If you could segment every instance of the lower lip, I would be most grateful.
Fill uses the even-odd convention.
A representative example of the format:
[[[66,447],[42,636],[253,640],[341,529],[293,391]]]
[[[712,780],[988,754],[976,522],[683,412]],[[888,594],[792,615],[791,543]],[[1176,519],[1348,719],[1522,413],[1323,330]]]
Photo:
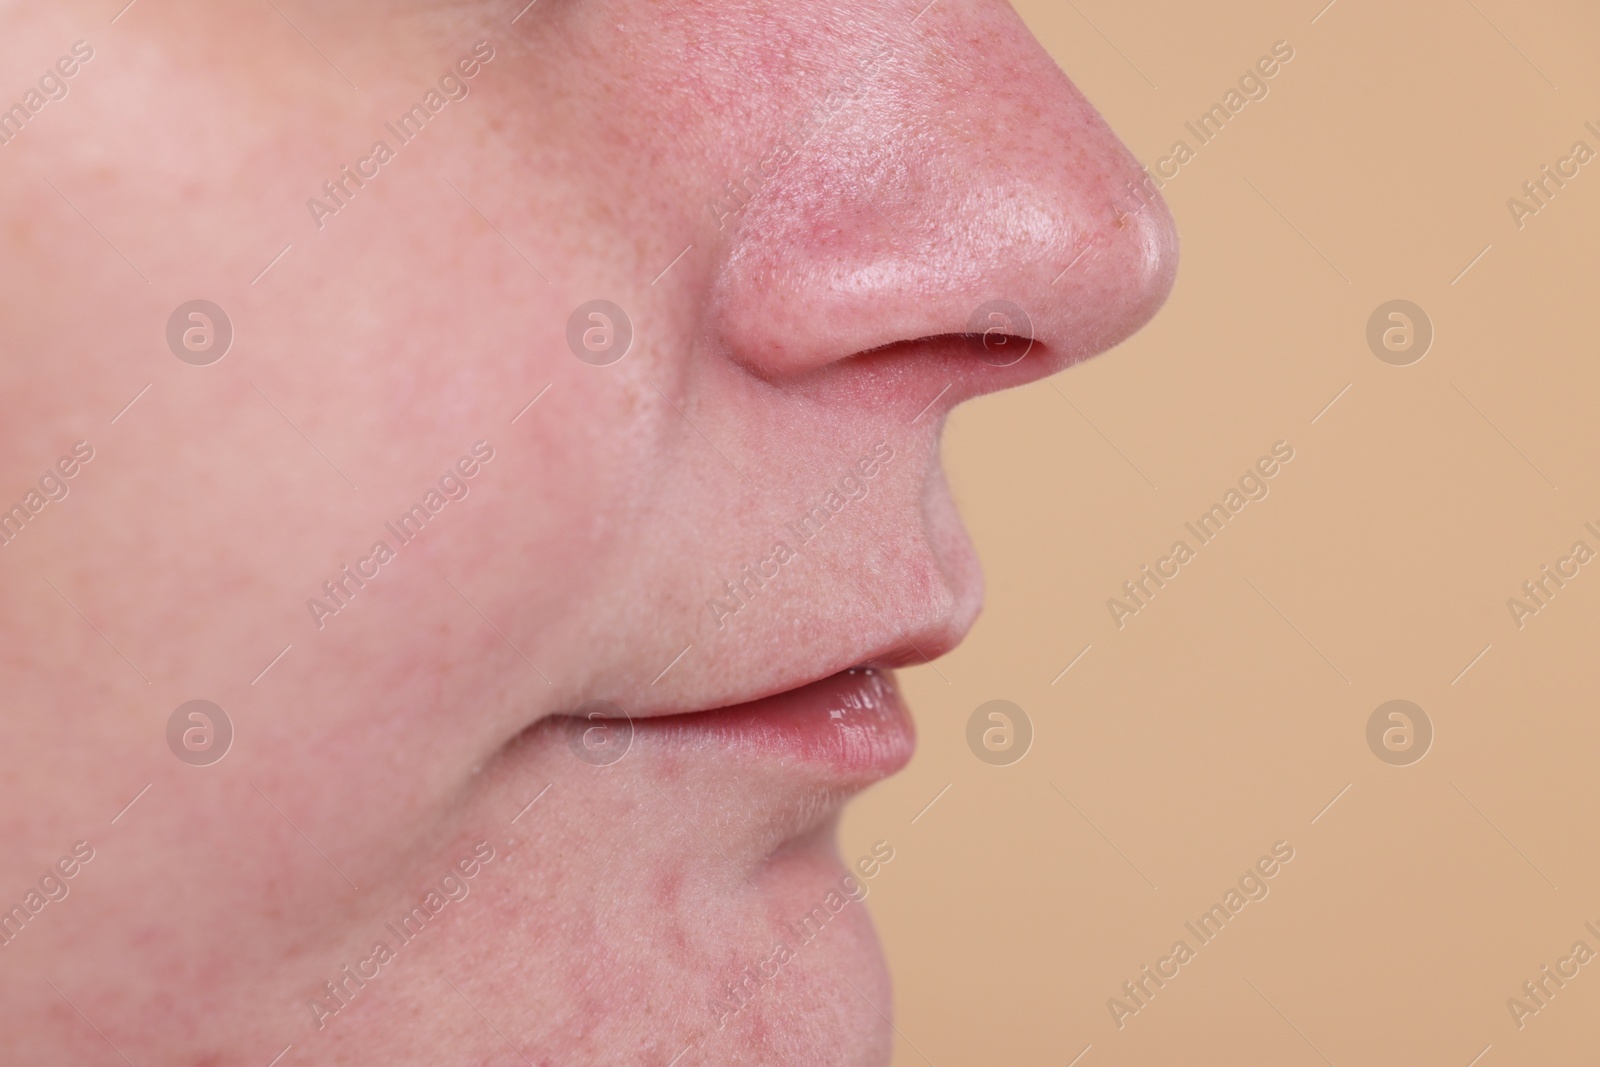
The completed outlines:
[[[909,761],[915,746],[914,728],[891,673],[870,669],[851,669],[800,688],[750,702],[715,710],[634,720],[634,730],[672,744],[715,746],[762,759],[798,762],[850,780],[869,782],[895,773]]]

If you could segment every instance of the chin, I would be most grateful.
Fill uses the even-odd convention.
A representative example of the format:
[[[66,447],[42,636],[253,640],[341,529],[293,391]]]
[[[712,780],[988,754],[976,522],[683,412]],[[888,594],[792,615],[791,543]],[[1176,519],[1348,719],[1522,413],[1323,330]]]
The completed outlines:
[[[879,858],[894,851],[882,840],[851,862],[835,855],[831,832],[787,849],[774,857],[762,875],[765,938],[745,939],[716,976],[716,995],[709,1008],[715,1024],[703,1042],[702,1063],[880,1066],[889,1063],[892,1051],[890,977],[864,901],[872,883],[852,867],[859,862],[883,871]]]

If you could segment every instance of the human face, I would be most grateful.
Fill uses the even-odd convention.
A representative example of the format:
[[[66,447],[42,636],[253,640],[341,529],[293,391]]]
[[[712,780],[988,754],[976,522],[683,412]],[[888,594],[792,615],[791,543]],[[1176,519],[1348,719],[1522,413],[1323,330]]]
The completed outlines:
[[[859,897],[894,850],[837,858],[832,829],[844,800],[910,758],[913,732],[888,672],[954,647],[980,609],[981,577],[939,469],[943,417],[959,401],[1048,375],[1119,342],[1152,315],[1171,286],[1177,246],[1166,208],[1102,120],[998,0],[539,0],[533,6],[144,0],[115,18],[104,3],[20,4],[3,5],[3,99],[25,104],[0,153],[3,502],[24,504],[0,551],[8,743],[0,747],[0,907],[23,906],[0,947],[0,1030],[25,1062],[254,1064],[347,1063],[883,1064],[889,1053],[889,982]],[[32,110],[30,71],[49,65],[67,90]],[[70,891],[29,908],[42,871]]]

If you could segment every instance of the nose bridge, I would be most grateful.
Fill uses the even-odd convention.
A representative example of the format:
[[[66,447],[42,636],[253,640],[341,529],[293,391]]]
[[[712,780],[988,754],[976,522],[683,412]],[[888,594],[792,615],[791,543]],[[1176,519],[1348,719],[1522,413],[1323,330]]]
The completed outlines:
[[[1168,211],[1147,174],[1008,9],[968,26],[960,12],[882,46],[873,77],[834,116],[823,139],[799,152],[749,199],[715,269],[708,318],[723,347],[767,376],[785,377],[893,343],[986,329],[981,309],[998,302],[1020,308],[1036,341],[1067,361],[1097,352],[1137,329],[1164,300],[1175,268],[1176,240]]]

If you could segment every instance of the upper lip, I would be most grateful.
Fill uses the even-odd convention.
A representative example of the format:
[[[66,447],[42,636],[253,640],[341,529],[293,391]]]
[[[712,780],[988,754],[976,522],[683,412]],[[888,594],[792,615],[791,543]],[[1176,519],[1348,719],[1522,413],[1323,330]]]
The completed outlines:
[[[736,707],[793,692],[852,670],[873,670],[888,671],[930,662],[956,646],[963,639],[965,627],[939,630],[937,640],[927,638],[913,642],[897,626],[901,639],[880,644],[858,658],[843,655],[820,670],[789,669],[786,665],[749,688],[729,690],[727,694],[712,701],[693,706],[668,701],[658,705],[646,702],[625,709],[629,717],[640,719],[692,714]]]
[[[915,733],[892,673],[848,670],[765,697],[703,711],[657,716],[642,721],[632,737],[639,743],[677,753],[710,752],[736,757],[750,774],[758,767],[795,783],[810,782],[842,796],[897,770],[911,757]]]
[[[636,693],[640,717],[728,707],[770,697],[809,685],[853,668],[891,670],[919,665],[938,659],[962,643],[981,606],[981,577],[973,560],[969,578],[947,576],[934,558],[919,546],[917,562],[897,561],[905,564],[881,578],[890,590],[879,600],[861,587],[865,583],[847,578],[841,585],[848,600],[839,612],[829,611],[809,619],[809,624],[831,635],[792,656],[775,655],[762,670],[741,674],[712,689],[686,696],[661,693],[657,703],[648,692]]]

